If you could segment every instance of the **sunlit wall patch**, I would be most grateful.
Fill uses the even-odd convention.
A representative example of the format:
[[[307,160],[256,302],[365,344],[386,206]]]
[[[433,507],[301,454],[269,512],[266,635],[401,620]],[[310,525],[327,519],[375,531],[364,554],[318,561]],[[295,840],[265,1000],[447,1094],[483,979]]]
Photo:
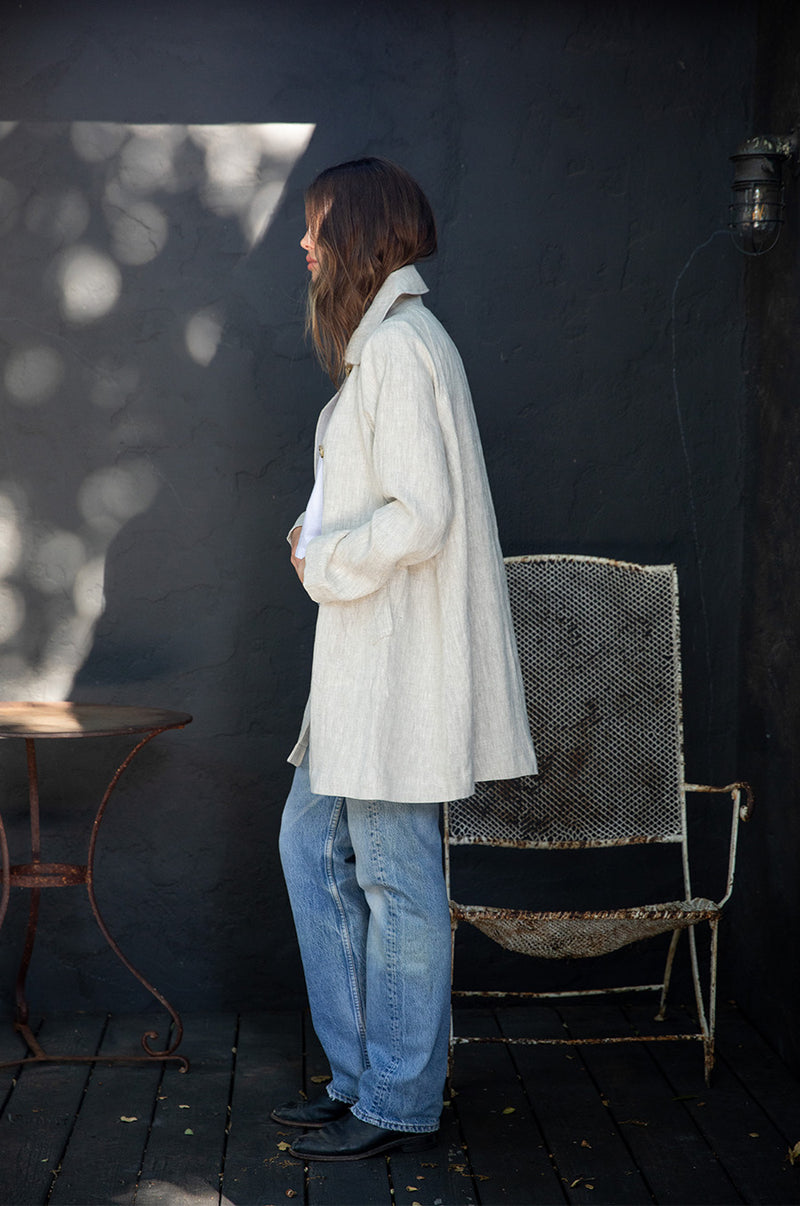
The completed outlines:
[[[185,332],[185,339],[187,350],[191,358],[197,363],[203,366],[209,365],[216,354],[221,338],[223,327],[222,319],[218,312],[213,309],[207,309],[192,315],[187,322]]]
[[[0,230],[4,269],[0,289],[0,400],[4,405],[4,440],[9,476],[0,489],[9,506],[0,508],[0,585],[4,587],[5,624],[0,654],[0,693],[7,698],[65,699],[93,644],[95,625],[103,610],[107,555],[112,542],[126,525],[152,508],[161,489],[189,514],[202,503],[181,498],[187,484],[172,481],[175,423],[186,423],[188,398],[212,396],[227,407],[229,373],[239,373],[246,355],[238,329],[225,358],[221,354],[233,299],[241,301],[248,257],[264,240],[281,205],[290,176],[314,135],[314,123],[142,124],[104,121],[40,122],[0,121],[4,166],[0,183]],[[260,278],[267,264],[251,265]]]
[[[90,475],[79,488],[78,501],[80,511],[91,526],[110,535],[115,534],[123,524],[135,516],[147,511],[154,500],[159,488],[159,480],[151,462],[145,458],[136,458],[121,464],[101,469]]]
[[[7,358],[3,372],[3,380],[9,398],[15,403],[22,406],[35,406],[45,402],[55,394],[63,379],[65,371],[62,356],[53,348],[42,343],[14,348]]]
[[[82,325],[94,322],[110,313],[116,305],[122,289],[122,275],[115,261],[107,254],[87,245],[77,245],[62,253],[56,265],[56,279],[60,294],[59,302],[62,314],[69,322]]]

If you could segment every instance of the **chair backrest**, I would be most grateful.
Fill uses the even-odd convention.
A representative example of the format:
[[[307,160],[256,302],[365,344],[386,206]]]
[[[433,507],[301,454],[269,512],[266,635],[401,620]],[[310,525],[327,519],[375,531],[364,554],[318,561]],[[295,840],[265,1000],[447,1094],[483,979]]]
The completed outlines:
[[[479,784],[473,797],[449,805],[449,841],[454,844],[542,847],[581,847],[684,841],[685,823],[677,574],[674,566],[643,566],[597,558],[565,555],[537,555],[506,559],[511,607],[526,694],[529,721],[539,762],[539,775],[525,779]]]

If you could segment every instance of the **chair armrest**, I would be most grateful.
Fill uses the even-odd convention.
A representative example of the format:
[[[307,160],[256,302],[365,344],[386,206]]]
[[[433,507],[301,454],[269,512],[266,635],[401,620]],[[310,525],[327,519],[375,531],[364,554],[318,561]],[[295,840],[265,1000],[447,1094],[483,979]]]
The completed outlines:
[[[704,785],[684,784],[684,792],[730,794],[738,808],[739,819],[745,822],[750,819],[754,806],[754,798],[751,786],[747,782],[741,781],[721,787]],[[742,804],[741,799],[743,793],[746,801]]]
[[[717,787],[704,785],[684,784],[684,792],[720,794],[730,794],[733,804],[731,821],[730,844],[726,893],[718,903],[719,907],[723,906],[731,896],[733,888],[739,821],[746,822],[751,818],[754,805],[753,791],[747,782],[737,782],[723,787]],[[689,872],[686,847],[684,844],[684,870],[687,892],[690,890]],[[744,804],[742,800],[743,794],[745,798]]]

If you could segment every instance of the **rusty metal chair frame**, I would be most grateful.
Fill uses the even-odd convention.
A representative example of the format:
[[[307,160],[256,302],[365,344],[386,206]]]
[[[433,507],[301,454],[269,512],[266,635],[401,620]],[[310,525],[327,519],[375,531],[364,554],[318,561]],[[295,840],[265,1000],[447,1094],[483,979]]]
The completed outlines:
[[[656,1021],[662,1021],[680,932],[686,928],[697,1017],[697,1032],[573,1038],[489,1038],[456,1034],[451,1019],[450,1070],[456,1045],[473,1042],[573,1045],[603,1042],[697,1040],[703,1043],[706,1083],[714,1063],[719,920],[733,889],[739,820],[748,820],[753,804],[750,786],[740,781],[716,788],[684,782],[681,672],[677,572],[673,565],[645,566],[595,557],[553,554],[506,558],[506,572],[531,729],[538,752],[539,775],[521,780],[479,784],[473,797],[446,805],[444,820],[445,869],[451,913],[453,963],[458,924],[470,923],[505,948],[538,957],[564,959],[597,956],[659,933],[672,932],[661,982],[550,992],[453,990],[453,998],[549,999],[651,991],[661,994]],[[451,898],[451,846],[472,845],[553,850],[638,845],[646,842],[681,845],[683,899],[622,909],[548,912],[459,904]],[[731,798],[730,840],[725,891],[718,901],[692,895],[686,801],[687,793],[728,793]],[[704,921],[710,926],[708,983],[703,991],[695,930]]]

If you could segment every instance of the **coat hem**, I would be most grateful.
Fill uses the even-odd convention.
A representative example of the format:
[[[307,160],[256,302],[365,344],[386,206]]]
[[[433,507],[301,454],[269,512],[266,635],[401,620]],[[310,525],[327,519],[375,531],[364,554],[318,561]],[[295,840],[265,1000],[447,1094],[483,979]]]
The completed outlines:
[[[421,789],[418,784],[405,790],[403,786],[373,783],[373,791],[364,791],[363,783],[358,784],[359,789],[356,793],[351,789],[356,785],[351,781],[329,778],[324,773],[317,775],[311,774],[311,789],[314,794],[322,796],[414,804],[439,804],[468,798],[474,794],[476,783],[483,782],[520,779],[536,773],[536,766],[529,763],[498,774],[482,774],[478,779],[461,781],[455,784],[451,782]]]

